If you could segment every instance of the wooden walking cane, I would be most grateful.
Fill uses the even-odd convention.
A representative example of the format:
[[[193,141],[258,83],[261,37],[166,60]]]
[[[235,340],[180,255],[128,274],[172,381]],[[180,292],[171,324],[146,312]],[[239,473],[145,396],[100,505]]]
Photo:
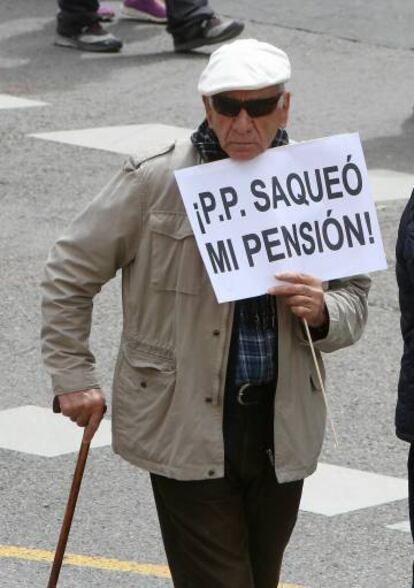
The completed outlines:
[[[90,442],[84,442],[86,428],[85,428],[79,452],[75,470],[71,486],[57,546],[47,588],[56,588],[61,568],[76,505],[90,446]],[[55,396],[53,404],[53,411],[59,414],[60,410],[59,399]],[[106,411],[106,405],[103,410]]]

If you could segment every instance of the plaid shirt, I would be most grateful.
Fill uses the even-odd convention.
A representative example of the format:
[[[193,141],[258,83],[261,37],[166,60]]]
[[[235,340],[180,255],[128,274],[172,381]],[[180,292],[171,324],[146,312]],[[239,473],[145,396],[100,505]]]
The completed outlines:
[[[248,382],[263,383],[273,380],[276,376],[276,358],[277,326],[276,305],[274,297],[267,295],[257,297],[236,302],[234,329],[238,330],[233,334],[237,343],[237,350],[235,370],[235,384],[240,385]],[[228,157],[226,153],[221,149],[217,137],[205,120],[191,136],[191,140],[205,161],[214,161]],[[270,147],[277,147],[289,143],[288,135],[284,129],[279,129]]]
[[[276,378],[276,365],[275,360],[277,327],[276,306],[274,298],[268,295],[264,295],[256,298],[238,301],[235,310],[236,314],[235,327],[238,331],[235,335],[237,343],[237,350],[235,370],[235,384],[240,385],[247,382],[258,383],[268,382]]]

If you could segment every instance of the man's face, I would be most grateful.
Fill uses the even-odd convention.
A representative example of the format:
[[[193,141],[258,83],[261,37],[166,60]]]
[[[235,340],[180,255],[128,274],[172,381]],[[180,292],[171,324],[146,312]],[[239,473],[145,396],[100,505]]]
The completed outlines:
[[[290,100],[290,94],[277,86],[271,86],[260,90],[238,90],[223,92],[221,96],[241,101],[263,99],[270,98],[284,94],[279,103],[279,107],[269,114],[257,117],[250,116],[243,107],[236,116],[227,116],[219,113],[214,107],[211,98],[203,97],[208,124],[213,129],[217,136],[221,147],[233,160],[248,160],[253,158],[268,149],[276,134],[278,129],[287,125]]]

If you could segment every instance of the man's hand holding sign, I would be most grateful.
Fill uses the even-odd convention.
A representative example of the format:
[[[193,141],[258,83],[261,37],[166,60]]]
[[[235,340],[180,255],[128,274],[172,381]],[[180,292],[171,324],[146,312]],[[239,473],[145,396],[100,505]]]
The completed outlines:
[[[325,303],[322,282],[317,278],[304,274],[291,272],[276,274],[277,280],[287,283],[282,285],[272,287],[267,291],[272,295],[284,297],[293,314],[306,321],[310,327],[318,328],[322,328],[326,326],[329,320]]]

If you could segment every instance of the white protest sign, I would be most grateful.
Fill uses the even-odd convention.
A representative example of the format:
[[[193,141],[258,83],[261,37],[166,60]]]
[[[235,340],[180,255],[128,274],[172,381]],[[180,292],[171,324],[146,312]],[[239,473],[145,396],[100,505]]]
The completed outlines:
[[[293,145],[271,149],[250,161],[239,162],[228,159],[176,171],[175,175],[198,246],[218,301],[223,302],[261,295],[276,283],[274,274],[283,271],[298,271],[313,275],[324,281],[387,268],[376,211],[369,184],[367,170],[359,136],[355,133],[334,136]]]

